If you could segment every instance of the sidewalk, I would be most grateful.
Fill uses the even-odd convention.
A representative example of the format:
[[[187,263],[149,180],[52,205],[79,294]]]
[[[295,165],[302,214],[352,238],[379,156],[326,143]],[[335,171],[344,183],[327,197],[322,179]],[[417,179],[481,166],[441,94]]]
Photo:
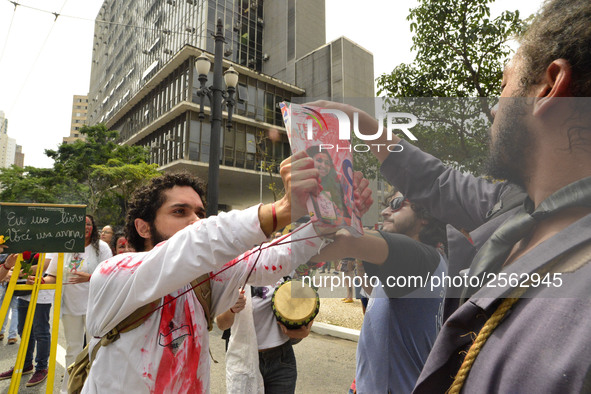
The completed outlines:
[[[330,293],[320,290],[321,299],[320,300],[320,311],[313,324],[312,331],[322,335],[329,335],[335,337],[354,341],[358,341],[359,335],[363,320],[363,314],[360,300],[354,299],[354,303],[344,303],[340,300],[346,295],[346,288],[339,288]],[[316,275],[326,276],[334,274],[322,274],[316,273]],[[323,294],[328,297],[322,297]]]

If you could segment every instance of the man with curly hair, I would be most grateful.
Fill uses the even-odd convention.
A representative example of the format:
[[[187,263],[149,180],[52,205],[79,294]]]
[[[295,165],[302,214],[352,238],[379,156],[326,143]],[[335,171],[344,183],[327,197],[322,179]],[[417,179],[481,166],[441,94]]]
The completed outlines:
[[[281,163],[281,174],[286,190],[285,197],[273,204],[257,205],[243,211],[233,211],[206,218],[203,200],[203,187],[198,180],[188,174],[169,174],[153,179],[148,185],[134,192],[126,220],[126,230],[129,241],[138,253],[118,255],[102,263],[92,276],[87,321],[88,331],[93,338],[90,343],[89,354],[105,335],[137,309],[156,300],[159,306],[136,329],[118,334],[118,340],[99,348],[82,392],[87,393],[107,392],[160,393],[209,392],[209,352],[208,335],[209,317],[229,309],[236,301],[239,287],[245,284],[262,285],[275,282],[293,269],[292,262],[306,261],[318,250],[320,242],[311,226],[294,235],[292,240],[311,237],[305,241],[247,252],[252,246],[263,242],[276,230],[285,226],[306,213],[305,202],[310,193],[319,194],[318,172],[311,159],[302,152]],[[204,274],[211,285],[211,307],[209,316],[204,316],[210,305],[204,306],[191,289],[190,282]],[[245,255],[231,261],[241,253]]]

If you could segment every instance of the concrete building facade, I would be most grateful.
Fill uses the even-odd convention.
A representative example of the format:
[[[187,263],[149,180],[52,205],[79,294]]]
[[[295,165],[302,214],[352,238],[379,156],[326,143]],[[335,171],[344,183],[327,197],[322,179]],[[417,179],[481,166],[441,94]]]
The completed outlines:
[[[22,151],[22,146],[20,145],[16,145],[15,156],[14,161],[14,165],[21,168],[24,168],[24,154]]]
[[[68,144],[80,139],[84,139],[84,135],[80,134],[80,130],[83,126],[87,124],[88,100],[88,96],[84,95],[73,95],[72,109],[71,124],[70,132],[69,136],[63,138],[63,143]]]
[[[15,163],[16,145],[16,140],[8,136],[8,121],[3,111],[0,111],[0,168],[4,168],[9,167]]]
[[[0,135],[3,134],[7,134],[8,126],[8,121],[4,112],[2,111],[0,111]]]
[[[0,134],[0,167],[4,168],[9,167],[14,164],[15,157],[16,151],[16,140],[10,137],[6,134]]]
[[[209,159],[209,143],[211,131],[208,117],[210,110],[206,99],[205,120],[199,120],[199,82],[194,60],[203,53],[213,61],[213,31],[218,18],[222,19],[226,38],[223,69],[233,67],[240,73],[231,131],[224,127],[221,137],[220,184],[220,209],[243,208],[261,200],[268,201],[274,197],[268,187],[274,182],[281,183],[277,170],[280,162],[291,154],[279,107],[280,102],[310,96],[322,96],[326,98],[357,97],[374,97],[373,56],[358,45],[344,38],[325,44],[325,8],[323,0],[264,1],[260,0],[110,0],[104,4],[97,16],[89,93],[88,124],[105,123],[108,128],[120,131],[120,143],[146,146],[150,152],[150,161],[158,164],[163,171],[186,170],[206,178]],[[280,139],[274,141],[268,138],[270,128],[280,131]],[[269,163],[276,164],[268,171],[261,171],[261,167],[268,167]],[[213,81],[210,72],[208,86]],[[228,115],[224,112],[224,126]]]

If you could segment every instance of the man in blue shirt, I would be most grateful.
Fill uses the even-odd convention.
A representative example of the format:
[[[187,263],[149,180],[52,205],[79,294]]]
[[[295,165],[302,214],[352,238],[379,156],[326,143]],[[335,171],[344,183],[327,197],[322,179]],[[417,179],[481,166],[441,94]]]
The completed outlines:
[[[355,238],[344,232],[339,232],[334,242],[325,248],[317,258],[328,260],[345,257],[352,257],[364,260],[364,267],[367,275],[361,279],[374,287],[366,312],[358,344],[357,355],[356,388],[358,393],[407,393],[412,391],[435,340],[441,324],[441,310],[444,293],[443,287],[437,286],[431,288],[429,278],[446,274],[447,268],[442,249],[446,237],[444,224],[433,218],[423,207],[410,202],[397,192],[391,195],[386,201],[386,207],[382,212],[383,226],[381,231],[366,231],[364,236]]]

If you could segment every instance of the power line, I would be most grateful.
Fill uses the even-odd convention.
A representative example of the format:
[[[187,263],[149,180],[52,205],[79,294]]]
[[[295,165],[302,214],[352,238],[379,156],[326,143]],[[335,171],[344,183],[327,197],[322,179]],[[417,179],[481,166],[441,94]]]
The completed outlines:
[[[36,64],[39,59],[42,52],[56,24],[59,14],[54,14],[56,16],[52,25],[49,31],[44,40],[42,45],[37,54],[26,77],[21,86],[10,108],[11,113],[19,99],[19,98],[31,75],[32,74]],[[15,5],[15,13],[17,5],[23,6],[13,1],[9,1]],[[65,6],[68,0],[64,0],[64,2],[60,10],[61,11]]]
[[[6,0],[10,3],[14,5],[14,9],[9,29],[9,34],[16,11],[19,6],[43,13],[49,14],[54,16],[53,23],[41,46],[31,67],[17,94],[14,99],[13,103],[10,108],[10,112],[13,110],[33,71],[54,28],[59,17],[95,22],[101,24],[113,25],[118,26],[140,29],[158,32],[165,34],[195,34],[186,31],[180,32],[144,26],[114,22],[115,21],[97,20],[78,16],[62,14],[61,12],[64,8],[68,0],[65,0],[59,12],[55,12],[19,3],[12,0]],[[3,55],[5,49],[8,44],[8,35],[1,54],[0,57],[1,62]],[[205,38],[208,36],[203,35],[199,35],[200,38]]]
[[[18,6],[34,10],[40,12],[52,15],[56,18],[54,21],[58,19],[58,17],[74,19],[93,22],[109,25],[127,27],[158,32],[165,34],[189,34],[193,35],[193,33],[186,31],[175,31],[167,29],[162,29],[153,27],[143,26],[132,24],[119,23],[119,22],[95,19],[72,15],[62,14],[60,10],[60,12],[53,12],[49,10],[39,8],[23,4],[17,2],[12,0],[6,0],[15,5],[15,10],[17,6]],[[203,38],[207,38],[207,35],[200,35],[196,37]]]
[[[10,36],[11,29],[14,19],[16,12],[17,4],[12,3],[14,4],[14,8],[13,12],[9,26],[7,33],[6,39],[1,53],[0,54],[0,65],[2,60],[4,54],[5,48],[6,50],[8,40]]]

